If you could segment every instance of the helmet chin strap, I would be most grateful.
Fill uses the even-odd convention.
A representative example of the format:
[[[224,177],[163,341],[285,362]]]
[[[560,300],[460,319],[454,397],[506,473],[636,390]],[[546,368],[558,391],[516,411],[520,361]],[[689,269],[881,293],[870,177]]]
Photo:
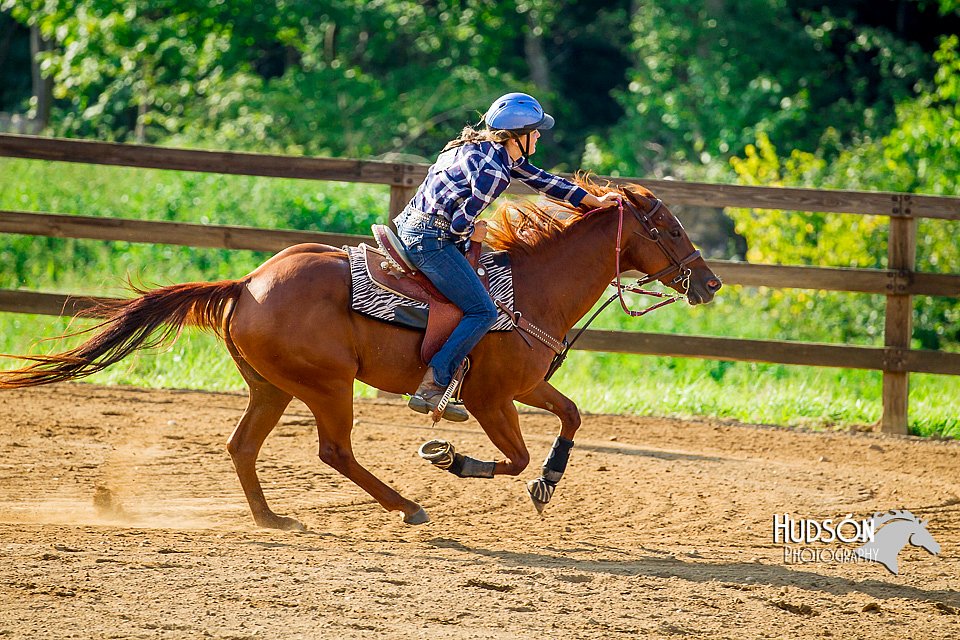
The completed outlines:
[[[520,149],[523,158],[527,159],[529,155],[528,149],[529,147],[529,140],[530,132],[524,134],[522,138],[519,135],[515,138]],[[523,140],[526,140],[526,146],[523,141]]]

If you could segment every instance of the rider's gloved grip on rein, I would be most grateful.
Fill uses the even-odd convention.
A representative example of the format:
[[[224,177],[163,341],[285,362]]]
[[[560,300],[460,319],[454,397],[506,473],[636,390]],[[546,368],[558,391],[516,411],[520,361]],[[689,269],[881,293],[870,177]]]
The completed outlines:
[[[566,468],[571,450],[574,445],[574,441],[558,436],[555,441],[543,465],[543,478],[549,482],[556,483],[560,481]]]
[[[447,470],[459,477],[464,478],[494,478],[495,461],[483,461],[477,460],[459,453],[455,453],[453,462]]]

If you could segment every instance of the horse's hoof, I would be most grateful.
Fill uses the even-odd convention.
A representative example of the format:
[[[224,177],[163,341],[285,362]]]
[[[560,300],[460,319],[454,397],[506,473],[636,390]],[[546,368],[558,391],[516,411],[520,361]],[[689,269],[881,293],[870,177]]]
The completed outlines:
[[[455,449],[453,445],[447,441],[434,439],[424,443],[417,452],[420,457],[441,469],[448,470],[454,461]]]
[[[542,516],[544,508],[545,508],[547,503],[540,502],[538,499],[531,495],[530,496],[531,502],[532,502],[538,514]]]
[[[276,529],[284,531],[291,531],[304,532],[308,530],[306,526],[294,518],[281,516],[275,516],[260,521],[256,523],[263,528]]]
[[[544,509],[547,505],[550,497],[552,497],[552,491],[549,492],[551,496],[546,496],[548,501],[544,501],[540,498],[544,493],[544,486],[540,479],[530,481],[526,485],[526,490],[538,514],[542,515]]]
[[[418,511],[412,514],[404,516],[403,520],[406,524],[417,525],[428,523],[430,519],[425,510],[421,507]]]
[[[299,521],[293,518],[284,518],[287,520],[281,528],[286,531],[304,532],[309,531],[307,527]]]

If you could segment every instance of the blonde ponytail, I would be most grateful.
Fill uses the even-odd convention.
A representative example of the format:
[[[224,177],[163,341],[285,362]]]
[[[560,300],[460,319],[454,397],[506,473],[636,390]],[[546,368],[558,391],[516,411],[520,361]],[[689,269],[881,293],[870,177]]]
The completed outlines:
[[[476,129],[471,126],[465,126],[458,137],[446,144],[442,151],[445,151],[465,144],[485,142],[496,142],[502,144],[514,137],[514,133],[506,130]]]

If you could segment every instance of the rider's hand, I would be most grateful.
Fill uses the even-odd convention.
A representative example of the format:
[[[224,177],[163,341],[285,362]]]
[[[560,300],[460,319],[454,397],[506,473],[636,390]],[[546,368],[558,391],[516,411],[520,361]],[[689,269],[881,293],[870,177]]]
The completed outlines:
[[[622,202],[622,197],[620,193],[614,192],[610,192],[603,195],[600,199],[602,203],[618,204]]]
[[[590,194],[582,201],[591,207],[600,208],[614,205],[618,205],[622,199],[622,195],[617,192],[609,192],[600,197],[597,197]]]
[[[620,194],[615,191],[611,191],[610,193],[606,193],[601,196],[597,199],[600,200],[600,206],[605,207],[609,206],[612,204],[619,205],[623,198]]]
[[[474,242],[482,242],[486,236],[487,230],[487,222],[482,220],[474,222],[474,230],[471,236],[470,235],[470,240]]]

